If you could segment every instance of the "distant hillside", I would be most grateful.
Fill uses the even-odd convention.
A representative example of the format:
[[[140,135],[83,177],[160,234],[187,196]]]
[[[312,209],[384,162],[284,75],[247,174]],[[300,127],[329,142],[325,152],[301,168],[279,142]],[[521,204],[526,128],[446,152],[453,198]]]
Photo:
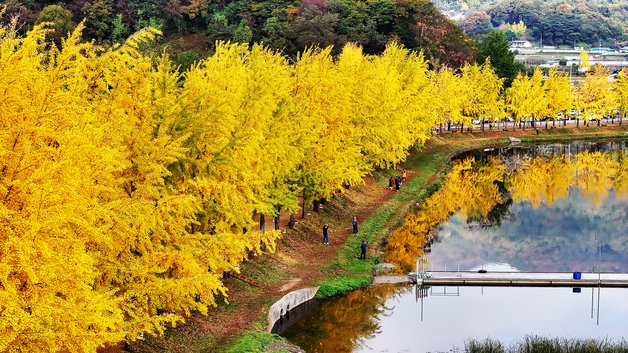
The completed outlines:
[[[24,29],[29,29],[35,22],[50,21],[56,24],[54,35],[58,42],[68,28],[82,20],[86,20],[85,36],[101,43],[108,43],[122,40],[135,30],[150,25],[162,29],[166,38],[177,38],[174,47],[190,52],[183,53],[182,61],[189,61],[206,54],[207,46],[219,39],[241,42],[261,42],[292,57],[307,47],[332,45],[338,50],[345,43],[349,41],[361,44],[367,54],[380,54],[390,40],[397,40],[410,49],[422,50],[432,62],[456,66],[474,59],[473,41],[453,22],[448,19],[428,0],[369,0],[365,1],[345,0],[271,0],[267,1],[245,0],[84,0],[56,1],[8,0],[4,21],[17,14]],[[197,43],[205,43],[204,50],[194,47],[187,38]]]
[[[521,37],[537,41],[543,39],[543,44],[552,45],[583,44],[612,46],[616,43],[628,40],[628,1],[622,0],[577,0],[573,1],[555,0],[536,1],[532,0],[491,0],[487,1],[471,0],[435,0],[434,2],[441,10],[445,11],[452,17],[456,16],[464,30],[470,34],[477,34],[489,28],[498,28],[506,24],[515,24],[522,20],[528,30]]]

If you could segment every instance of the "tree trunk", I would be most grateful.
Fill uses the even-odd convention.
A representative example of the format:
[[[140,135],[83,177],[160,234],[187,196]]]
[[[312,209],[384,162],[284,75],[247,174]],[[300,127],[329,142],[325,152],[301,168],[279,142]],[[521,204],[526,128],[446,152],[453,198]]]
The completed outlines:
[[[304,219],[306,215],[306,209],[305,205],[306,201],[306,195],[305,190],[304,188],[303,193],[302,212],[302,219]]]
[[[548,119],[546,119],[545,129],[547,130],[548,128]]]
[[[601,118],[597,120],[597,126],[599,127],[601,123]]]
[[[448,132],[451,132],[451,121],[448,121],[447,125],[448,125],[447,129],[448,127]]]
[[[294,229],[295,227],[296,222],[296,218],[294,213],[291,213],[288,225],[290,229]]]
[[[439,134],[442,134],[443,129],[443,125],[444,124],[440,123],[439,130]]]
[[[482,119],[481,124],[481,132],[484,132],[485,131],[484,126],[484,119]]]
[[[579,128],[579,118],[576,118],[576,127]]]
[[[275,217],[274,218],[274,229],[276,230],[280,230],[280,224],[281,206],[277,206],[277,213]]]
[[[260,219],[259,224],[260,230],[263,234],[265,231],[265,216],[264,214],[260,214]]]

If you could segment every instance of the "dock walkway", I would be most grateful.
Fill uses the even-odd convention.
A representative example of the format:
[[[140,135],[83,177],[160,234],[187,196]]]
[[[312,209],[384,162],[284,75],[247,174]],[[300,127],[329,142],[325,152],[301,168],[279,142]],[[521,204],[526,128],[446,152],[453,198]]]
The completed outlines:
[[[464,286],[515,286],[560,287],[609,287],[628,288],[628,273],[581,273],[581,279],[574,279],[574,274],[565,272],[491,272],[483,273],[468,271],[433,271],[425,274],[421,274],[417,277],[414,273],[409,276],[410,280],[421,285]]]

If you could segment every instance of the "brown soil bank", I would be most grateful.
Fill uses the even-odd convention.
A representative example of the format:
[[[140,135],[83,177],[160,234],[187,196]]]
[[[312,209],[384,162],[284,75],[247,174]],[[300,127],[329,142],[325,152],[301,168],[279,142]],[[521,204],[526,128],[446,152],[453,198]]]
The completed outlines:
[[[408,181],[398,193],[387,189],[387,178],[399,172],[393,171],[378,171],[372,176],[365,178],[363,185],[348,190],[325,203],[320,213],[312,212],[298,223],[295,230],[287,230],[277,245],[276,254],[256,257],[243,266],[241,275],[248,283],[236,278],[227,278],[226,283],[229,289],[228,302],[210,310],[209,316],[194,316],[188,318],[186,323],[167,331],[164,337],[150,337],[143,341],[132,343],[126,350],[134,352],[171,352],[175,353],[204,352],[219,352],[225,350],[234,339],[245,332],[264,330],[268,307],[287,292],[297,289],[316,285],[323,280],[343,276],[343,268],[330,266],[342,252],[344,243],[351,236],[351,218],[356,215],[361,224],[370,218],[386,215],[381,222],[380,239],[393,226],[401,221],[409,206],[417,201],[417,190],[426,189],[443,171],[450,156],[456,152],[491,145],[506,143],[509,137],[540,141],[614,138],[628,136],[628,125],[603,127],[577,128],[557,128],[545,130],[544,126],[537,130],[493,131],[466,133],[452,133],[434,136],[421,152],[413,152],[404,166],[408,172]],[[330,245],[322,245],[321,225],[328,222],[330,230]],[[376,246],[369,247],[369,259],[377,252]],[[112,347],[105,351],[120,352],[125,349]]]

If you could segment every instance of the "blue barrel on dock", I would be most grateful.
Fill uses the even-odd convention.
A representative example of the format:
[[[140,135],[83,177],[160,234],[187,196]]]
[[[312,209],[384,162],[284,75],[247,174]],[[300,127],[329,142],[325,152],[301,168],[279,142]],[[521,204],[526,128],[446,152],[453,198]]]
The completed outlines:
[[[573,279],[576,280],[580,280],[581,278],[581,272],[573,272]]]

